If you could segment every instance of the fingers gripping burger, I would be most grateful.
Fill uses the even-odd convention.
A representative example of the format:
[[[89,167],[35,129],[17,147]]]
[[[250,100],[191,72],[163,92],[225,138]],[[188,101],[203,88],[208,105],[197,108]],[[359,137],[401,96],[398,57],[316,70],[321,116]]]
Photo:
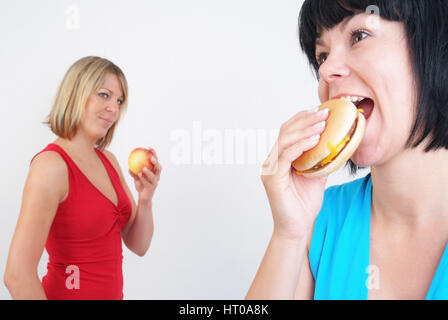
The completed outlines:
[[[326,127],[320,138],[319,143],[312,149],[305,152],[297,159],[292,163],[293,169],[297,170],[297,174],[310,178],[326,176],[340,168],[352,155],[358,147],[364,135],[366,122],[362,109],[358,109],[351,101],[343,99],[334,99],[326,102],[318,108],[320,110],[329,109],[329,115],[326,123]]]

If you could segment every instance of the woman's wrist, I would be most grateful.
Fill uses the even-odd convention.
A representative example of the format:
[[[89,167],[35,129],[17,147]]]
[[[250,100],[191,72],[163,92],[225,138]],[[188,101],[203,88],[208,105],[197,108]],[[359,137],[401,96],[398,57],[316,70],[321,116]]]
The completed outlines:
[[[143,199],[139,198],[138,201],[138,207],[142,209],[152,209],[152,199]]]
[[[312,230],[307,230],[293,235],[282,232],[274,228],[273,232],[272,237],[275,241],[294,246],[295,245],[300,245],[305,241],[307,240],[309,233]]]

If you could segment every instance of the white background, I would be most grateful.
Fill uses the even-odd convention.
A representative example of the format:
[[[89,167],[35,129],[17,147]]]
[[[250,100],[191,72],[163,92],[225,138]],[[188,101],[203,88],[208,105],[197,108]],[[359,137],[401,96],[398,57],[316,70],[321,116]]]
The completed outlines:
[[[50,109],[58,85],[69,66],[83,56],[96,55],[108,58],[122,68],[128,79],[130,90],[129,107],[109,149],[116,155],[126,173],[128,153],[135,147],[154,147],[164,168],[154,200],[155,231],[151,247],[142,259],[123,246],[124,299],[243,299],[249,287],[268,243],[272,229],[272,219],[267,199],[259,176],[262,159],[258,158],[257,163],[205,164],[175,164],[170,153],[176,144],[170,136],[179,129],[193,134],[194,122],[199,123],[203,130],[211,130],[224,136],[225,130],[247,129],[265,132],[277,129],[298,111],[318,106],[317,83],[300,49],[297,34],[297,21],[302,0],[195,0],[95,1],[39,0],[1,0],[0,5],[0,63],[1,121],[0,193],[1,201],[0,228],[0,274],[3,278],[9,247],[20,209],[22,192],[31,158],[56,138],[43,123]],[[329,177],[328,186],[353,180],[344,169]],[[45,274],[48,255],[44,252],[38,270],[40,278]],[[2,281],[0,287],[0,299],[11,299]],[[137,197],[132,179],[128,176],[126,180]],[[357,177],[369,173],[364,170]]]

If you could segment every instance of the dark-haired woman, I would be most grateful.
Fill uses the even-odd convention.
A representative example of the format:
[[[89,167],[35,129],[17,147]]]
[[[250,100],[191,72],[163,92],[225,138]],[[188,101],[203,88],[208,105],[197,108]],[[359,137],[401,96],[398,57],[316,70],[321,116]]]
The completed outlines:
[[[316,145],[328,115],[323,112],[304,111],[299,113],[282,125],[277,142],[265,164],[278,169],[262,177],[273,215],[274,227],[272,237],[257,274],[247,295],[250,299],[448,299],[448,88],[445,83],[448,72],[448,23],[445,18],[448,13],[448,2],[419,0],[408,1],[388,0],[349,1],[305,0],[300,17],[300,43],[319,79],[319,97],[322,102],[334,98],[368,98],[363,101],[367,121],[366,132],[363,140],[350,162],[352,173],[360,167],[372,169],[366,177],[325,190],[326,178],[308,179],[298,175],[291,169],[291,163],[305,151]],[[379,16],[369,14],[373,7]]]

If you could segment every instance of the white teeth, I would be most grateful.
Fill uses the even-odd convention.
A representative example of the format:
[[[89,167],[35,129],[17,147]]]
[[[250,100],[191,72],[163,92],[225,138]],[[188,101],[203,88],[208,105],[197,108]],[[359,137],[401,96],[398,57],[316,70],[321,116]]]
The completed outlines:
[[[359,102],[365,99],[364,97],[350,96],[344,96],[346,97],[341,97],[341,99],[343,99],[353,102]]]

